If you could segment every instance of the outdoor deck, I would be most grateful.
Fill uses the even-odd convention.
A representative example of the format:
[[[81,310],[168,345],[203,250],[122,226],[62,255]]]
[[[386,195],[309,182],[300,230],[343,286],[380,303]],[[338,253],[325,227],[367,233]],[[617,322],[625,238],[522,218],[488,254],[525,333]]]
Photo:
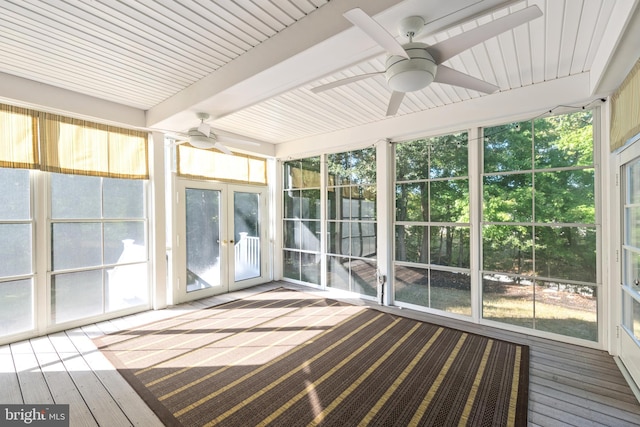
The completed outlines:
[[[241,291],[209,298],[159,311],[150,311],[90,325],[0,347],[0,404],[39,404],[70,403],[71,426],[125,426],[129,425],[154,426],[162,425],[148,407],[90,341],[93,337],[225,302],[251,294],[282,286],[329,295],[329,293],[281,282],[274,282]],[[529,417],[529,426],[621,426],[640,425],[640,406],[612,357],[605,352],[497,329],[403,309],[402,315],[493,337],[530,345],[531,351]],[[393,312],[399,312],[397,308],[381,308]]]

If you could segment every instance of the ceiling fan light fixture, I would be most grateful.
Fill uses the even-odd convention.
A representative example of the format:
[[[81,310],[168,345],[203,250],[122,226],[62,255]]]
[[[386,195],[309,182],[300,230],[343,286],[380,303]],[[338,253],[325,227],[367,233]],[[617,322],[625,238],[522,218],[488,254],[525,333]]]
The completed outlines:
[[[389,86],[393,91],[400,92],[411,92],[420,90],[432,83],[436,75],[437,65],[433,58],[426,49],[427,45],[420,43],[408,43],[403,46],[411,59],[407,59],[399,56],[392,55],[387,58],[385,75]]]
[[[215,135],[211,134],[208,136],[198,131],[197,128],[189,130],[189,144],[197,148],[204,149],[209,149],[214,147],[217,141]]]

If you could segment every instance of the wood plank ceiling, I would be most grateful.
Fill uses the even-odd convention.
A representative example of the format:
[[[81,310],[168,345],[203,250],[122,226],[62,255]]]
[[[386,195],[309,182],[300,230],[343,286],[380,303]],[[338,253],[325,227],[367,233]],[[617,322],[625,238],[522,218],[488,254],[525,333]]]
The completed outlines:
[[[4,1],[0,2],[0,52],[2,57],[0,71],[97,97],[143,109],[148,109],[203,78],[323,5],[328,0],[229,1],[166,1],[64,0],[56,1],[26,0]]]
[[[150,110],[216,73],[228,64],[249,53],[261,44],[297,24],[304,25],[324,8],[336,7],[327,0],[186,0],[173,1],[134,0],[2,0],[0,7],[0,72],[144,110]],[[533,4],[538,5],[543,13],[542,17],[480,44],[444,63],[449,66],[499,86],[502,92],[589,71],[606,32],[611,30],[611,18],[615,2],[608,0],[529,0],[504,2],[503,8],[492,5],[484,14],[475,10],[471,19],[458,19],[456,25],[439,28],[435,25],[417,40],[432,44]],[[311,88],[343,77],[384,70],[384,52],[372,48],[367,57],[355,63],[347,58],[327,72],[301,79],[292,68],[292,79],[303,83],[291,88],[286,88],[267,99],[257,98],[229,111],[212,111],[214,127],[272,143],[285,142],[383,120],[390,93],[383,77],[372,78],[318,94],[310,93]],[[397,115],[406,115],[485,96],[477,92],[443,84],[433,84],[422,90],[407,94]],[[435,2],[408,1],[417,14],[426,15]],[[453,1],[461,10],[483,1]],[[174,124],[174,131],[184,130],[194,123],[183,123],[181,130]],[[196,112],[196,103],[183,109]],[[445,15],[430,20],[446,22]],[[395,29],[390,22],[387,29],[395,35]],[[350,31],[342,42],[349,42]]]

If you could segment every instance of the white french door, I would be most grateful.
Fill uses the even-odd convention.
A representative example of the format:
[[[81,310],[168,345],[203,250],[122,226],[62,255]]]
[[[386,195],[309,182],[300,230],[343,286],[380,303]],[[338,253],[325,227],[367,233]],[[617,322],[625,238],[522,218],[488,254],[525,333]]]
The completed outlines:
[[[268,281],[268,268],[266,253],[267,247],[267,189],[262,187],[235,185],[183,180],[177,180],[177,229],[176,238],[177,256],[174,268],[176,279],[176,298],[178,302],[191,300],[233,291]]]
[[[622,214],[621,232],[621,282],[622,304],[620,323],[620,357],[636,384],[640,384],[640,140],[619,155],[619,173],[621,185],[620,206]]]

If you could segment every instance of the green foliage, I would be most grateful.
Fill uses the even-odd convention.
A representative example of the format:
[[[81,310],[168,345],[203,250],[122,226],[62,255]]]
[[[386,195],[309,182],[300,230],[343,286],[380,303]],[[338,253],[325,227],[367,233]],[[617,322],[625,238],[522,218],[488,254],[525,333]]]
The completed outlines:
[[[376,182],[376,151],[374,147],[369,147],[363,149],[340,153],[329,154],[327,166],[329,177],[329,185],[363,184]]]
[[[592,115],[590,111],[538,119],[531,121],[485,129],[483,192],[483,218],[484,222],[503,223],[505,226],[487,226],[483,228],[483,264],[485,269],[521,274],[534,274],[543,277],[595,282],[595,176],[593,166],[593,140]],[[513,223],[529,223],[535,226],[535,256],[536,268],[533,272],[533,241],[530,227],[522,227]]]
[[[584,111],[571,114],[562,115],[536,120],[534,124],[535,134],[535,158],[536,168],[553,167],[588,166],[593,164],[593,138],[592,115],[591,111]]]
[[[454,227],[450,223],[469,223],[469,203],[467,133],[460,133],[411,141],[396,145],[396,175],[398,183],[396,187],[396,220],[426,223],[431,225],[399,226],[396,233],[396,259],[410,261],[468,268],[469,264],[469,243],[470,239],[468,227]]]
[[[531,122],[528,121],[506,125],[502,125],[484,129],[484,169],[485,173],[527,170],[531,169],[532,161],[532,135]]]

